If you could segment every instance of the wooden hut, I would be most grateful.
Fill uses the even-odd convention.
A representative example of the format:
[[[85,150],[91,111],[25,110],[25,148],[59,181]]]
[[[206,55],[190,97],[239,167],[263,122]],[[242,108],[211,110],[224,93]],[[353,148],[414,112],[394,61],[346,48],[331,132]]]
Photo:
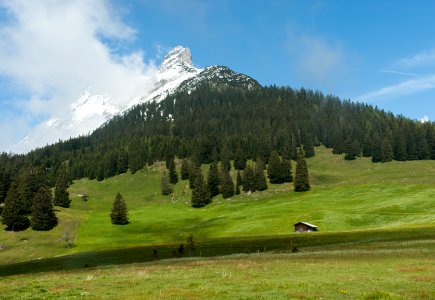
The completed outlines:
[[[294,231],[297,232],[307,232],[318,231],[318,227],[315,225],[305,222],[299,222],[295,224],[294,225]]]

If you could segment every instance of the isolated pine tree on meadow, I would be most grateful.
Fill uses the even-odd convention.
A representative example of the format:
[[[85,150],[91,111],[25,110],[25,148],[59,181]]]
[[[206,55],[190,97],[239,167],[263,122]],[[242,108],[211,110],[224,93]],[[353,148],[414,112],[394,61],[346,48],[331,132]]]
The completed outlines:
[[[170,180],[166,172],[164,172],[161,179],[161,194],[164,195],[169,195],[173,193],[173,188],[170,182]]]
[[[55,187],[54,200],[54,205],[66,208],[70,207],[71,200],[69,197],[69,193],[67,190],[68,186],[68,182],[66,172],[62,170],[59,175],[57,179]]]
[[[110,216],[112,224],[120,225],[124,225],[129,223],[128,217],[127,214],[128,213],[126,204],[121,194],[119,193],[118,193],[115,198]]]
[[[32,208],[31,219],[31,226],[33,230],[37,230],[46,231],[51,229],[58,224],[58,220],[55,214],[53,209],[52,198],[52,194],[50,188],[44,187],[39,190],[35,196],[34,201]]]
[[[302,192],[310,190],[310,187],[308,173],[307,165],[305,159],[304,151],[300,147],[298,154],[298,158],[296,167],[296,171],[294,183],[294,190],[297,192]]]
[[[192,207],[197,208],[203,207],[210,203],[211,202],[211,198],[210,193],[208,189],[208,187],[205,181],[202,173],[200,169],[199,168],[195,171],[197,172],[195,176],[195,181],[194,185],[195,187],[192,191],[191,203]]]

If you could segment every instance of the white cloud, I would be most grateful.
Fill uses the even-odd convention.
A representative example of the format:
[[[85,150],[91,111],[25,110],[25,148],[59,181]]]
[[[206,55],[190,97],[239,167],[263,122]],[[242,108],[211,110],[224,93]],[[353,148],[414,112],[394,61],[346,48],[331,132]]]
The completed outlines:
[[[155,68],[153,63],[144,63],[144,54],[139,51],[125,55],[116,55],[109,45],[113,42],[127,43],[134,38],[135,31],[124,23],[116,8],[109,1],[101,0],[68,1],[48,0],[18,0],[14,1],[0,0],[0,8],[6,11],[8,15],[7,20],[0,21],[0,75],[7,78],[17,86],[20,93],[30,95],[27,99],[15,103],[25,114],[33,116],[44,116],[48,117],[63,111],[90,86],[94,94],[110,95],[111,98],[123,101],[137,95],[147,89],[144,83],[152,74]],[[27,118],[15,120],[15,123],[28,122]],[[5,139],[4,133],[0,133],[0,139]],[[8,138],[11,143],[15,142]]]
[[[375,101],[385,100],[394,96],[411,94],[426,90],[433,89],[435,88],[435,75],[432,75],[410,80],[409,80],[393,85],[383,87],[375,91],[370,92],[356,97],[356,101],[362,101],[366,102]]]
[[[330,41],[318,36],[304,34],[300,34],[292,30],[288,30],[287,50],[295,59],[295,61],[299,70],[303,76],[319,82],[329,84],[338,77],[339,73],[343,70],[344,60],[344,54],[342,48],[339,44]]]
[[[408,72],[404,72],[395,70],[390,70],[380,69],[378,70],[374,70],[377,72],[390,74],[401,75],[416,77],[420,76],[419,75],[415,73]]]
[[[421,124],[422,123],[426,123],[430,121],[429,117],[426,115],[424,116],[420,119]]]
[[[434,65],[435,63],[435,49],[433,49],[429,51],[424,51],[417,54],[411,57],[405,58],[398,60],[395,64],[399,66],[406,67],[418,67],[423,66]]]

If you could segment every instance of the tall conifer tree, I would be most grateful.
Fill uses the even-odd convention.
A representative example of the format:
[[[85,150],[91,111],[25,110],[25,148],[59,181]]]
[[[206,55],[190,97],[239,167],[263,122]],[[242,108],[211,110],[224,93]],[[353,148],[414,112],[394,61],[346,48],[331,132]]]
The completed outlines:
[[[254,179],[255,190],[262,191],[268,189],[266,177],[264,171],[264,164],[263,162],[259,157],[256,162],[256,166],[255,170]]]
[[[240,171],[237,172],[236,183],[236,188],[235,193],[236,195],[240,194],[240,186],[244,185],[243,184],[243,183]]]
[[[69,192],[67,191],[68,185],[68,179],[65,170],[62,170],[58,176],[55,187],[54,198],[54,205],[66,208],[70,207],[71,200],[69,197]]]
[[[277,151],[273,150],[275,151],[272,151],[267,169],[268,177],[270,179],[270,183],[277,184],[283,183],[284,181],[284,176],[283,171],[282,161]]]
[[[119,193],[118,193],[115,198],[110,216],[112,224],[120,225],[124,225],[129,223],[128,217],[128,213],[126,204],[121,194]]]
[[[164,172],[161,179],[161,194],[164,195],[169,195],[173,193],[173,188],[170,182],[170,180],[166,172]]]
[[[283,159],[281,164],[283,177],[283,181],[286,182],[292,182],[293,180],[292,170],[291,161],[287,159]]]
[[[298,158],[296,167],[296,171],[294,183],[294,190],[297,192],[304,192],[310,190],[309,178],[308,173],[307,165],[305,159],[304,151],[301,148],[298,153]]]
[[[254,192],[256,191],[255,178],[254,170],[250,164],[249,165],[248,163],[243,172],[243,191],[248,192]]]
[[[21,199],[20,204],[22,205],[21,210],[28,215],[31,211],[35,194],[38,192],[41,187],[47,186],[47,183],[44,170],[40,167],[31,167],[23,170],[19,177],[19,185],[18,189]]]
[[[176,184],[178,181],[178,176],[176,171],[176,167],[175,164],[174,159],[171,159],[169,162],[169,166],[168,171],[169,169],[169,175],[170,181],[172,184]]]
[[[183,159],[181,165],[181,180],[185,180],[189,179],[189,164],[187,159]]]
[[[236,151],[234,157],[234,168],[237,170],[244,170],[244,169],[246,166],[247,158],[245,153],[240,146],[239,146]]]
[[[221,174],[221,191],[223,198],[229,198],[233,196],[234,194],[234,183],[228,171],[224,171],[222,170],[220,176]]]
[[[219,189],[220,179],[218,168],[216,162],[214,162],[210,164],[207,180],[208,187],[210,194],[212,198],[216,196],[220,193]]]
[[[32,208],[31,219],[31,226],[33,230],[39,230],[43,231],[50,230],[58,224],[58,220],[55,214],[53,209],[52,198],[52,193],[50,189],[46,187],[43,187],[36,193]]]
[[[18,190],[19,186],[17,180],[14,180],[11,185],[6,197],[4,207],[2,213],[2,223],[7,226],[5,230],[15,231],[19,231],[27,229],[30,225],[30,221],[23,210],[23,204],[21,203],[22,199]]]
[[[224,170],[222,169],[223,167],[226,171],[230,171],[231,167],[230,156],[230,151],[228,147],[226,146],[224,146],[220,154],[221,166],[221,170]]]
[[[197,174],[195,176],[195,181],[194,186],[196,187],[192,190],[192,194],[191,203],[192,207],[197,208],[203,207],[210,203],[211,202],[211,198],[209,190],[202,173],[200,169],[198,169],[200,168],[196,169]]]

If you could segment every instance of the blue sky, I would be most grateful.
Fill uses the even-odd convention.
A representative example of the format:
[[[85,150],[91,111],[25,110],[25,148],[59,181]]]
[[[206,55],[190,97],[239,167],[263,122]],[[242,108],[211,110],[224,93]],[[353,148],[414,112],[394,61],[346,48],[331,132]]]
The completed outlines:
[[[221,64],[253,77],[264,85],[287,85],[295,88],[304,87],[356,101],[363,101],[383,109],[415,119],[435,120],[435,20],[435,1],[429,1],[253,1],[148,0],[126,1],[119,0],[57,1],[0,0],[0,141],[0,150],[9,150],[42,121],[59,112],[79,97],[79,91],[93,85],[102,93],[122,93],[123,80],[136,81],[138,73],[145,73],[159,63],[163,55],[174,46],[182,45],[191,49],[194,64],[200,67]]]

